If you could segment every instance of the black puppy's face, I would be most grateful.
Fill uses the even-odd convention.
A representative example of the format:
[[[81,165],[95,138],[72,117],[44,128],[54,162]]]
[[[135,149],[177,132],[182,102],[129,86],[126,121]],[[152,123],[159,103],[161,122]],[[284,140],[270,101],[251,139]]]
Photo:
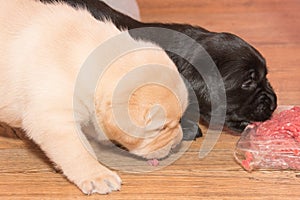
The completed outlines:
[[[226,33],[217,33],[210,38],[207,38],[207,42],[204,43],[204,46],[215,62],[223,78],[226,90],[227,106],[227,112],[225,125],[231,129],[241,131],[251,122],[258,121],[264,121],[270,118],[277,106],[277,98],[267,78],[267,69],[265,60],[259,52],[240,38],[232,34]]]

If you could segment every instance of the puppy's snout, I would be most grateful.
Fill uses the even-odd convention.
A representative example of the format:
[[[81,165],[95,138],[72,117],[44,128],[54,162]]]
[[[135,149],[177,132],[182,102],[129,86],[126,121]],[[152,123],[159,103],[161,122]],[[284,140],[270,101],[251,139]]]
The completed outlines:
[[[277,107],[277,99],[275,93],[268,93],[266,94],[269,100],[269,107],[271,111],[274,111]]]
[[[258,101],[261,107],[262,111],[266,109],[270,109],[268,110],[273,111],[275,108],[276,107],[274,101],[274,96],[265,92],[263,94],[262,92],[258,100]]]
[[[274,111],[277,107],[277,97],[272,87],[268,81],[267,82],[265,87],[266,89],[266,95],[269,100],[269,107],[271,111]]]

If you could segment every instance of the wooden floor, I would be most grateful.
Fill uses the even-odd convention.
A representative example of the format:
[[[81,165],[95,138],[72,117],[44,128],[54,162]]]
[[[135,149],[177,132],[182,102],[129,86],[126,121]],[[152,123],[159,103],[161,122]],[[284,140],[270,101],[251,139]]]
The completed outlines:
[[[213,151],[203,160],[198,159],[198,152],[203,139],[200,139],[193,143],[187,152],[173,164],[155,172],[134,174],[122,172],[119,173],[123,181],[122,190],[105,196],[95,195],[88,197],[83,195],[75,186],[70,183],[60,174],[56,173],[40,150],[28,142],[19,140],[0,138],[0,199],[113,199],[257,199],[300,199],[300,173],[289,171],[259,171],[250,173],[246,172],[234,161],[233,154],[235,144],[239,137],[224,132]],[[259,49],[266,58],[269,66],[269,78],[278,95],[278,100],[281,105],[292,104],[300,104],[300,11],[300,0],[219,0],[215,1],[207,0],[139,0],[143,21],[183,22],[200,25],[210,30],[232,32],[242,37]]]

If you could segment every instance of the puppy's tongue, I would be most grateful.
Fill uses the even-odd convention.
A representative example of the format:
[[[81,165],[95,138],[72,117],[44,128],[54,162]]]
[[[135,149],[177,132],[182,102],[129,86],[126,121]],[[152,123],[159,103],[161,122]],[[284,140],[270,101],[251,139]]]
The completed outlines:
[[[147,161],[148,165],[153,166],[155,167],[159,165],[159,161],[156,159],[152,159]]]

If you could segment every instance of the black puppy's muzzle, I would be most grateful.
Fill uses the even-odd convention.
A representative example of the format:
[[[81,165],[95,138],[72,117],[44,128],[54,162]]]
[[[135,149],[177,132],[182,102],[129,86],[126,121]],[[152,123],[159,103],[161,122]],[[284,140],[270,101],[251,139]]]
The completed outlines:
[[[277,97],[272,87],[268,81],[266,83],[265,89],[266,87],[266,94],[270,100],[270,109],[273,113],[277,107]]]
[[[276,95],[274,91],[268,82],[266,82],[263,86],[261,90],[255,96],[254,102],[253,111],[251,115],[251,121],[264,121],[269,119],[270,118],[277,107],[277,99]]]
[[[240,132],[242,132],[247,125],[253,122],[269,120],[277,106],[277,98],[275,92],[267,81],[264,83],[259,85],[255,92],[251,94],[252,98],[248,97],[248,101],[245,101],[242,107],[229,114],[227,119],[226,124],[230,129]]]

